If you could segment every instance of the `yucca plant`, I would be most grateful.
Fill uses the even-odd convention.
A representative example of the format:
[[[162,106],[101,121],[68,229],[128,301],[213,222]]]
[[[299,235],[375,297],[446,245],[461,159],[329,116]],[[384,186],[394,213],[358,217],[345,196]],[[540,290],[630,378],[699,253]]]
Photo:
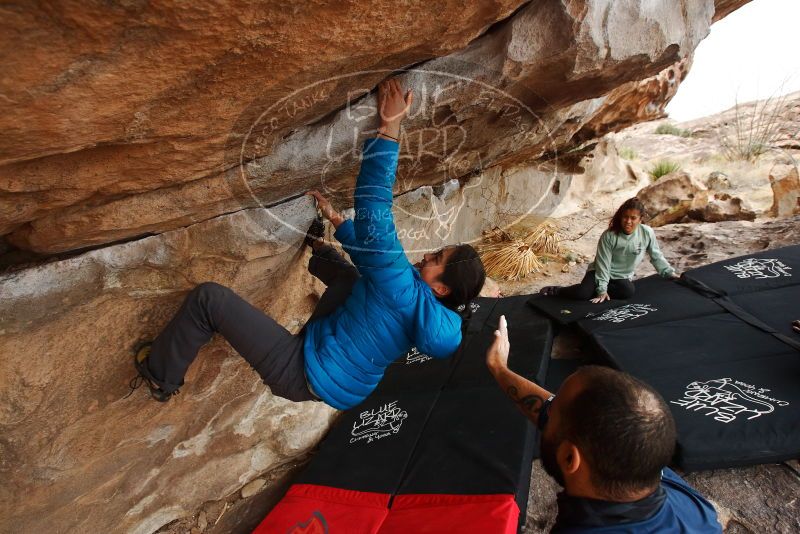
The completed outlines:
[[[734,117],[731,125],[723,129],[719,137],[723,155],[729,160],[736,160],[755,161],[761,155],[770,149],[780,134],[781,113],[787,98],[784,96],[777,99],[769,98],[761,103],[757,102],[753,104],[752,116],[747,120],[737,101],[734,108]]]
[[[480,255],[487,274],[493,278],[507,280],[518,280],[535,271],[541,270],[543,264],[528,244],[520,240],[514,240],[510,242],[502,242],[488,245],[483,248]]]
[[[533,272],[541,271],[548,257],[554,257],[561,253],[559,227],[554,221],[544,221],[532,231],[521,237],[513,235],[496,227],[488,231],[483,231],[483,239],[486,244],[480,247],[480,255],[487,273],[490,277],[506,280],[518,280]]]
[[[552,221],[545,221],[537,226],[532,232],[522,238],[522,241],[528,244],[536,254],[555,256],[561,253],[559,229],[557,225]]]
[[[681,166],[677,163],[669,160],[661,160],[654,164],[647,172],[652,177],[654,181],[666,175],[676,171],[680,170]]]

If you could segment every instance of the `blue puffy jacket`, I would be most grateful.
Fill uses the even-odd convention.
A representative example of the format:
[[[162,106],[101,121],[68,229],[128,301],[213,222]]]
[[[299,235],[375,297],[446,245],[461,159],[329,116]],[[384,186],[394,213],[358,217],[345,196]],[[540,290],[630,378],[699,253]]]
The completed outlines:
[[[555,534],[623,534],[657,533],[668,534],[723,534],[713,505],[669,468],[663,468],[661,484],[666,493],[666,499],[658,512],[648,519],[630,523],[605,526],[591,526],[569,525],[569,518],[564,518],[559,515],[559,521],[563,526],[557,526],[551,531]]]
[[[397,236],[392,215],[392,190],[397,166],[399,145],[395,142],[375,137],[364,142],[363,158],[354,196],[355,204],[355,221],[344,221],[334,234],[361,274],[346,302],[333,313],[310,322],[306,328],[304,350],[306,376],[313,390],[324,402],[338,409],[347,409],[358,404],[374,390],[389,364],[415,346],[421,352],[433,357],[444,358],[455,352],[461,341],[461,317],[441,304],[408,260]]]

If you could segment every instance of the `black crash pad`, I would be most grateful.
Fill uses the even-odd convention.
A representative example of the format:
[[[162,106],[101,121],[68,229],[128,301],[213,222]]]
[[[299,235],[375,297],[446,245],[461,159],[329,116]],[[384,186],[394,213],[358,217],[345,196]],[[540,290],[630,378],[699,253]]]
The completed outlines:
[[[360,405],[344,413],[323,441],[314,459],[297,482],[368,492],[396,494],[402,481],[408,493],[427,485],[431,492],[466,494],[517,493],[518,486],[526,484],[535,448],[530,425],[498,386],[486,367],[486,350],[493,340],[498,317],[503,313],[508,319],[512,349],[508,365],[517,372],[531,378],[544,377],[552,343],[552,322],[527,307],[527,296],[498,299],[478,299],[459,350],[448,359],[431,359],[413,350],[391,365],[375,392]],[[436,462],[440,469],[424,467],[431,458],[445,458]],[[420,446],[428,452],[419,454]]]
[[[590,316],[578,322],[579,327],[587,333],[641,326],[710,315],[725,312],[720,305],[675,281],[665,279],[657,275],[654,275],[635,281],[636,292],[625,304]]]
[[[775,289],[742,294],[718,299],[719,303],[726,307],[729,311],[744,321],[762,325],[765,331],[772,332],[796,349],[800,349],[800,335],[793,330],[791,326],[792,321],[800,319],[800,285],[794,285]]]
[[[516,494],[521,510],[525,510],[531,465],[538,440],[537,431],[499,387],[488,387],[465,388],[443,392],[419,441],[397,494]]]
[[[681,278],[701,289],[706,288],[719,295],[738,295],[790,286],[800,284],[800,244],[729,259],[686,271]]]
[[[679,436],[676,463],[686,470],[721,468],[777,461],[800,457],[800,357],[796,351],[775,355],[728,362],[703,364],[701,360],[690,366],[681,366],[640,377],[652,385],[665,399],[675,418]]]
[[[683,469],[699,469],[736,466],[791,458],[800,453],[800,428],[797,407],[800,402],[800,355],[773,336],[728,313],[615,330],[594,332],[593,337],[612,365],[637,377],[651,385],[665,398],[675,417],[678,428],[678,451],[676,461]],[[755,413],[759,400],[771,402],[770,415]]]
[[[457,352],[448,358],[434,358],[420,352],[415,348],[393,362],[386,370],[384,376],[373,395],[385,395],[395,393],[421,391],[437,391],[442,389],[452,374],[463,352],[464,345],[463,343]]]
[[[392,494],[397,490],[418,440],[434,407],[439,392],[407,392],[402,394],[388,395],[372,395],[358,406],[345,412],[335,424],[323,441],[315,457],[296,482],[300,484],[313,484],[360,491]]]
[[[478,298],[473,305],[475,310],[464,332],[464,337],[458,351],[451,357],[444,359],[436,359],[412,349],[389,366],[377,388],[375,394],[386,394],[408,391],[432,391],[447,387],[451,389],[463,386],[494,385],[495,381],[488,371],[485,361],[487,348],[494,342],[494,331],[497,327],[500,315],[505,315],[509,325],[509,334],[512,350],[509,359],[509,367],[520,375],[536,380],[543,379],[552,345],[553,329],[550,321],[526,305],[528,295],[498,299]]]
[[[496,382],[486,367],[486,352],[494,341],[494,332],[498,326],[500,316],[505,315],[507,321],[511,348],[508,363],[511,370],[531,380],[543,381],[545,376],[554,334],[551,322],[526,304],[530,295],[494,299],[494,305],[481,326],[474,322],[464,342],[464,350],[459,358],[455,369],[447,384],[446,389],[477,386],[495,386]]]
[[[679,320],[633,328],[595,332],[592,337],[607,357],[612,365],[648,381],[659,373],[679,367],[690,367],[703,364],[724,366],[735,361],[775,355],[786,352],[787,346],[767,333],[743,322],[728,312],[709,316]]]
[[[562,326],[572,324],[580,320],[604,311],[624,305],[628,301],[617,299],[595,304],[589,301],[576,300],[563,298],[555,296],[545,296],[537,294],[531,296],[528,301],[529,305]]]
[[[548,365],[547,375],[544,387],[553,394],[557,393],[564,381],[573,373],[578,370],[581,366],[587,364],[581,359],[551,359]]]

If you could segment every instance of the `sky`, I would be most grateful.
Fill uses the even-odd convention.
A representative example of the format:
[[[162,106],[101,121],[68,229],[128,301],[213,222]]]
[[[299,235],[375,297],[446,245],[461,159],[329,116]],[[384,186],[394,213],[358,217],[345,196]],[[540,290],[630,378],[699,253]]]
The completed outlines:
[[[666,108],[670,118],[680,122],[721,112],[734,106],[738,97],[740,103],[776,96],[800,90],[800,0],[754,0],[711,26],[710,33],[697,47],[690,72],[679,88],[676,95]]]

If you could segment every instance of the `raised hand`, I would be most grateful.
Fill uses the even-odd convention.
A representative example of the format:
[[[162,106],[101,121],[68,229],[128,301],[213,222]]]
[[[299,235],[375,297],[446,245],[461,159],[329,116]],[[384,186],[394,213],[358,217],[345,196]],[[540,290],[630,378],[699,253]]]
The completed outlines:
[[[493,372],[507,368],[510,345],[508,337],[507,322],[504,315],[501,315],[499,322],[498,328],[495,332],[495,338],[493,343],[488,350],[486,357],[487,365]]]
[[[495,332],[495,340],[487,352],[486,358],[488,369],[505,393],[515,402],[520,410],[534,423],[540,424],[539,418],[540,412],[547,399],[552,398],[552,394],[545,389],[515,373],[508,368],[508,361],[510,346],[505,316],[500,316],[498,328]]]
[[[395,78],[391,78],[380,83],[378,87],[378,106],[380,118],[380,122],[379,133],[395,139],[399,139],[400,127],[401,122],[408,112],[413,102],[413,94],[411,90],[406,91],[404,95],[399,81]]]

